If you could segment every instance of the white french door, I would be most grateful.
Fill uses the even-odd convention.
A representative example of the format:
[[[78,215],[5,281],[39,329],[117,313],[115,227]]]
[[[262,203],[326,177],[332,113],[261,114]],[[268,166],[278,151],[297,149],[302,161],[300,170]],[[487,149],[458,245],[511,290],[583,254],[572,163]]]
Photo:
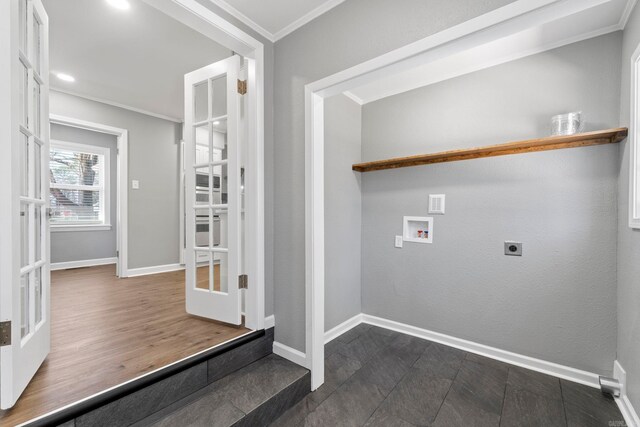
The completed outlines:
[[[0,157],[0,243],[0,320],[2,327],[0,347],[0,408],[5,409],[13,406],[50,351],[50,287],[48,226],[49,166],[48,84],[49,80],[48,61],[48,18],[40,0],[3,0],[0,9],[0,132],[3,153]]]
[[[235,55],[185,75],[185,138],[186,248],[185,254],[186,274],[186,310],[191,314],[237,325],[241,323],[241,306],[239,286],[240,264],[241,215],[240,182],[241,176],[239,135],[240,105],[237,84],[241,60],[239,56]]]

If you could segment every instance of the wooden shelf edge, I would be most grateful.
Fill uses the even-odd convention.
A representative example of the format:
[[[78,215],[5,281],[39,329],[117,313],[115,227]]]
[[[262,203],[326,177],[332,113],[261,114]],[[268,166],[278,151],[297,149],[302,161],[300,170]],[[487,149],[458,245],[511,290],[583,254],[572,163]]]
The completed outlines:
[[[411,156],[354,164],[351,170],[363,172],[408,167],[431,164],[498,156],[560,149],[581,147],[613,143],[617,143],[625,139],[628,134],[628,128],[614,128],[611,129],[589,132],[567,136],[558,136],[512,142],[502,144],[466,149],[454,150],[429,154]]]

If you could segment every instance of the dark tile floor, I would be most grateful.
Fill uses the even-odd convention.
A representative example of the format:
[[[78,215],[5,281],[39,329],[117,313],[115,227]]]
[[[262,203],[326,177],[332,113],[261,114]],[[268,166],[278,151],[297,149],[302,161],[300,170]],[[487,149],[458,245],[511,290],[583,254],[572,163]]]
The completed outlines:
[[[599,390],[496,361],[439,344],[362,323],[325,346],[325,384],[281,416],[272,426],[466,426],[604,426],[608,427],[625,425],[615,402],[602,394]]]

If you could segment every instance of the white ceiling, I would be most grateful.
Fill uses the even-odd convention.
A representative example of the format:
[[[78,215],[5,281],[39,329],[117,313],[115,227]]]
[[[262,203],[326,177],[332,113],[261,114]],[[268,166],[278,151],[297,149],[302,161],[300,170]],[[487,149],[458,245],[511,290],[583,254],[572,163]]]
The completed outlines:
[[[129,0],[131,8],[125,11],[115,9],[104,0],[42,0],[49,16],[50,30],[50,68],[52,72],[64,72],[75,77],[76,81],[72,83],[63,82],[52,75],[50,79],[52,88],[138,109],[178,120],[183,117],[183,74],[232,55],[229,50],[139,0]]]
[[[269,40],[273,42],[278,40],[343,2],[345,0],[209,0],[241,21]]]
[[[596,6],[587,8],[567,16],[560,16],[551,21],[521,31],[510,36],[481,45],[438,60],[428,62],[408,71],[386,75],[382,78],[350,90],[344,93],[359,104],[364,104],[473,72],[572,43],[623,29],[636,0],[606,0]]]

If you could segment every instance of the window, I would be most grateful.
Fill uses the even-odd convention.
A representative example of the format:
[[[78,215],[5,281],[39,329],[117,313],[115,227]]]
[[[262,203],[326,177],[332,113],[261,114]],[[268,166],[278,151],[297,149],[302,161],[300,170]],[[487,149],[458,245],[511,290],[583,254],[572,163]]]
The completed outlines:
[[[109,148],[58,141],[51,141],[50,158],[50,201],[52,212],[50,222],[53,230],[70,229],[92,229],[110,227],[109,208]]]
[[[640,113],[640,45],[632,56],[631,65],[631,98],[629,152],[630,158],[630,179],[629,184],[630,188],[629,201],[629,226],[632,228],[640,228],[640,121],[638,116]]]

